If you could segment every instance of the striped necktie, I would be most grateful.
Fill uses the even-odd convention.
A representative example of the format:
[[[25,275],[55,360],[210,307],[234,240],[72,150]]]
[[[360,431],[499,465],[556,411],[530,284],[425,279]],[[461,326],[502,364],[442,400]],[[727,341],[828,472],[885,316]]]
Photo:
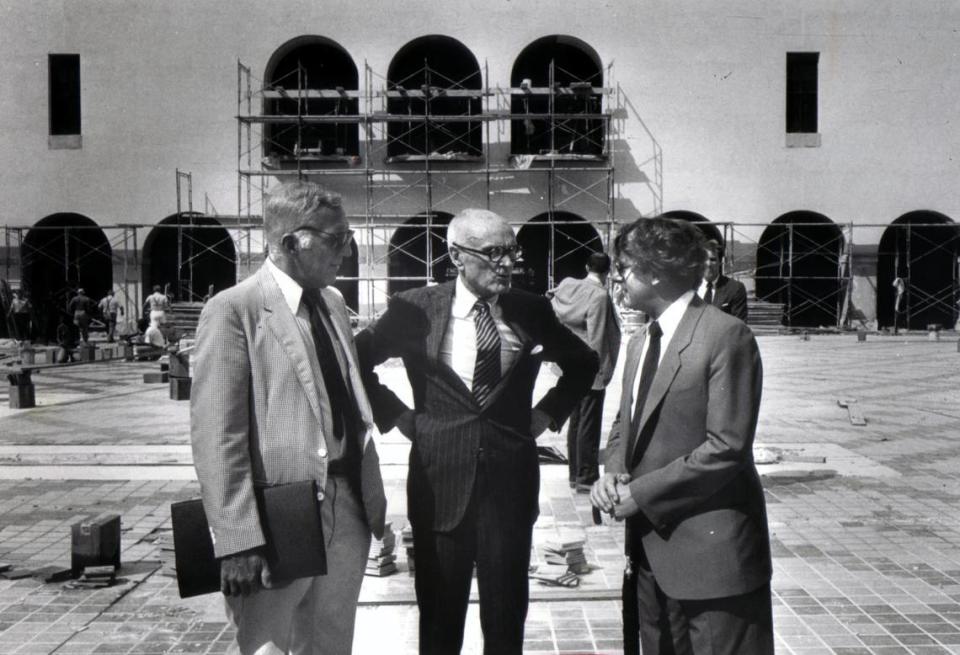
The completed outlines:
[[[706,289],[703,298],[704,302],[709,305],[713,304],[714,296],[714,285],[712,281],[708,281]]]
[[[501,378],[501,340],[494,320],[491,315],[489,304],[479,299],[474,306],[474,317],[476,336],[476,357],[473,378],[473,393],[479,404],[484,405]]]

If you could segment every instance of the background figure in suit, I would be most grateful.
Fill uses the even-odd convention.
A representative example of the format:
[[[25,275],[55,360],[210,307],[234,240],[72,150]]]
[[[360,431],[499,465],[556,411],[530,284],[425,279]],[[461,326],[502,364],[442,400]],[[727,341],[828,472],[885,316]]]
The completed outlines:
[[[721,274],[722,254],[722,248],[716,240],[709,240],[705,242],[706,256],[702,279],[697,290],[697,295],[707,304],[713,305],[746,323],[748,314],[747,297],[745,286],[740,282]]]
[[[600,367],[590,390],[570,415],[567,438],[570,486],[580,492],[589,492],[591,486],[599,477],[599,450],[605,390],[613,375],[620,349],[621,333],[614,306],[606,287],[611,263],[610,257],[604,253],[593,253],[588,259],[586,266],[587,276],[582,279],[567,277],[550,293],[552,306],[561,322],[598,354]]]
[[[371,437],[372,417],[359,374],[347,313],[341,296],[331,288],[352,236],[338,196],[325,192],[315,184],[299,182],[282,185],[270,194],[264,208],[264,228],[270,258],[255,275],[209,299],[200,316],[191,402],[191,431],[194,459],[217,558],[221,558],[221,581],[229,619],[238,631],[230,652],[265,654],[296,653],[350,654],[355,614],[372,532],[379,538],[384,530],[385,499],[377,455]],[[274,589],[262,550],[265,543],[253,487],[317,480],[328,569],[326,576],[299,579]]]
[[[486,210],[466,210],[451,220],[447,234],[450,259],[459,271],[458,280],[396,294],[379,320],[357,336],[357,346],[378,425],[385,431],[396,425],[412,442],[408,479],[408,514],[413,528],[421,653],[458,653],[461,648],[473,568],[476,564],[485,654],[521,654],[528,599],[528,569],[533,525],[538,514],[539,470],[535,439],[548,427],[556,431],[589,387],[597,369],[596,355],[557,320],[547,298],[511,289],[511,272],[520,254],[513,231],[504,218]],[[372,368],[390,357],[402,357],[413,392],[413,410],[379,382]],[[542,360],[556,362],[563,372],[557,383],[532,410],[532,393]]]
[[[627,348],[621,408],[607,446],[604,475],[594,486],[590,497],[595,506],[626,520],[628,554],[636,574],[641,647],[644,653],[734,655],[773,654],[773,638],[770,590],[771,563],[764,497],[752,452],[761,395],[762,367],[756,342],[745,324],[704,303],[694,292],[702,277],[703,240],[696,228],[682,221],[655,218],[639,220],[624,229],[617,239],[617,273],[628,305],[646,313],[654,320],[632,338]]]

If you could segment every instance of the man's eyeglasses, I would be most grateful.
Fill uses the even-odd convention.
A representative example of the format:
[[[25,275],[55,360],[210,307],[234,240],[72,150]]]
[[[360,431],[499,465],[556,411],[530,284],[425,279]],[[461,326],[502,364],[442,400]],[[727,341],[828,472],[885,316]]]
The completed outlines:
[[[453,242],[452,245],[458,249],[484,258],[494,264],[500,264],[505,257],[509,257],[514,262],[521,261],[523,254],[522,249],[518,246],[492,246],[481,249],[476,249],[464,246]]]
[[[293,231],[301,230],[305,230],[323,237],[333,246],[338,250],[342,249],[348,245],[352,240],[355,233],[351,228],[341,232],[330,232],[319,230],[309,226],[300,226]]]
[[[631,265],[618,261],[614,261],[613,263],[615,282],[622,282],[632,273],[633,269]]]

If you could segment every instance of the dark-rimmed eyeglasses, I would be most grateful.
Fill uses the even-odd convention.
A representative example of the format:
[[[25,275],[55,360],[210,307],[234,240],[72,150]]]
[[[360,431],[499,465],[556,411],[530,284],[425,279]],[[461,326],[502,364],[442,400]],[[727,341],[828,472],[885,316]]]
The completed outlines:
[[[324,238],[333,246],[338,250],[342,249],[348,245],[352,240],[355,233],[351,228],[341,232],[330,232],[316,229],[310,226],[300,226],[293,231],[305,230],[318,235]]]
[[[453,242],[451,245],[462,251],[484,258],[494,264],[500,264],[505,257],[509,257],[514,263],[522,260],[523,253],[521,248],[517,245],[511,246],[492,246],[481,249],[470,248]]]
[[[614,282],[622,282],[626,280],[633,271],[633,267],[630,265],[616,260],[613,262]]]

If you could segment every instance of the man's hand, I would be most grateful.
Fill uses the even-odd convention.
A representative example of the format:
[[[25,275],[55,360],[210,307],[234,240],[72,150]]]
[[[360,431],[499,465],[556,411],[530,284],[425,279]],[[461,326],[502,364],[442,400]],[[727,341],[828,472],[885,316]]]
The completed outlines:
[[[552,420],[549,415],[542,411],[535,408],[531,412],[531,434],[534,440],[550,427]]]
[[[229,596],[248,595],[257,591],[262,588],[270,588],[272,583],[269,567],[261,549],[257,548],[228,556],[221,561],[221,590],[223,594]]]
[[[610,473],[604,473],[604,475],[593,484],[590,494],[590,499],[593,506],[605,512],[612,514],[614,513],[614,505],[620,501],[621,487],[630,481],[630,475],[625,473],[620,474]],[[630,490],[623,489],[628,495]]]
[[[623,520],[640,512],[640,507],[636,501],[632,496],[629,488],[618,480],[616,487],[616,492],[620,500],[613,506],[613,515],[618,520]]]

